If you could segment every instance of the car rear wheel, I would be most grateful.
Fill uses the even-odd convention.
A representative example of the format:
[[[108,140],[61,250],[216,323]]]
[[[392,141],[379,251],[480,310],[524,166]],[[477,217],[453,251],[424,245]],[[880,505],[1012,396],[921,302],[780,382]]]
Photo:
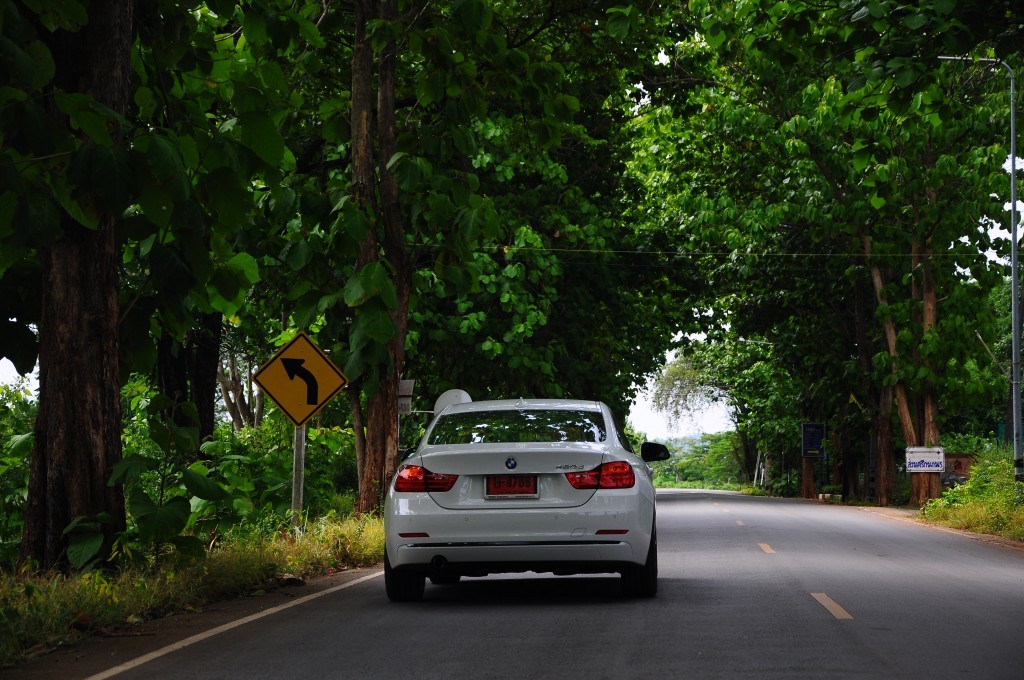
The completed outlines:
[[[652,530],[652,536],[646,560],[643,565],[632,566],[621,572],[621,581],[624,596],[640,598],[653,598],[657,592],[657,582],[658,570],[656,530]]]
[[[425,587],[425,577],[422,573],[394,570],[385,551],[384,574],[385,586],[388,599],[394,602],[412,602],[421,600],[423,596]]]

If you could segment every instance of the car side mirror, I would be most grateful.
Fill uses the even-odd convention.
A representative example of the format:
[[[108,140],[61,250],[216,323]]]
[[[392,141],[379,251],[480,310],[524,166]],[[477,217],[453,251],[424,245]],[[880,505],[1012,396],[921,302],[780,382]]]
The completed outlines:
[[[646,462],[650,462],[668,460],[671,456],[669,449],[663,444],[652,442],[644,442],[641,447],[641,458]]]

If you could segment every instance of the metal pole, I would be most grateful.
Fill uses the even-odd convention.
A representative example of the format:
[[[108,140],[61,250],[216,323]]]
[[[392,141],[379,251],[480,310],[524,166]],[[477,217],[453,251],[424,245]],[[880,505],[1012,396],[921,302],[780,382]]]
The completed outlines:
[[[1015,477],[1017,481],[1024,481],[1024,454],[1022,448],[1021,373],[1021,316],[1019,283],[1017,198],[1016,177],[1016,101],[1015,73],[1007,63],[999,59],[940,56],[940,60],[995,64],[1002,66],[1009,73],[1010,83],[1010,181],[1011,281],[1012,364],[1011,389],[1013,432],[1013,450]]]
[[[293,458],[293,478],[291,511],[293,527],[301,527],[302,519],[304,476],[304,463],[306,444],[306,436],[307,424],[295,427]]]

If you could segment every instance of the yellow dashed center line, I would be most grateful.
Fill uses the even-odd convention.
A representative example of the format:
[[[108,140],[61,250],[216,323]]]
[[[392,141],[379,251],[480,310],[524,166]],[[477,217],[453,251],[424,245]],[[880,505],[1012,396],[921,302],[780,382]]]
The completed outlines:
[[[758,545],[765,553],[769,554],[773,554],[776,552],[775,551],[771,546],[767,544],[762,543]]]
[[[746,524],[741,520],[736,520],[736,524],[739,526],[743,526]]]
[[[854,617],[825,593],[810,593],[812,597],[824,607],[838,620],[850,620]]]

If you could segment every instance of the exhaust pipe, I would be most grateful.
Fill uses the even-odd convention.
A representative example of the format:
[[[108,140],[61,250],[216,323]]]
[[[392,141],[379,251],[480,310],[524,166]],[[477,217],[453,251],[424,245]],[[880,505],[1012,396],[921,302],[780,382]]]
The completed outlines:
[[[442,555],[437,555],[432,558],[431,563],[432,568],[437,572],[441,572],[447,569],[448,565],[448,559]]]

